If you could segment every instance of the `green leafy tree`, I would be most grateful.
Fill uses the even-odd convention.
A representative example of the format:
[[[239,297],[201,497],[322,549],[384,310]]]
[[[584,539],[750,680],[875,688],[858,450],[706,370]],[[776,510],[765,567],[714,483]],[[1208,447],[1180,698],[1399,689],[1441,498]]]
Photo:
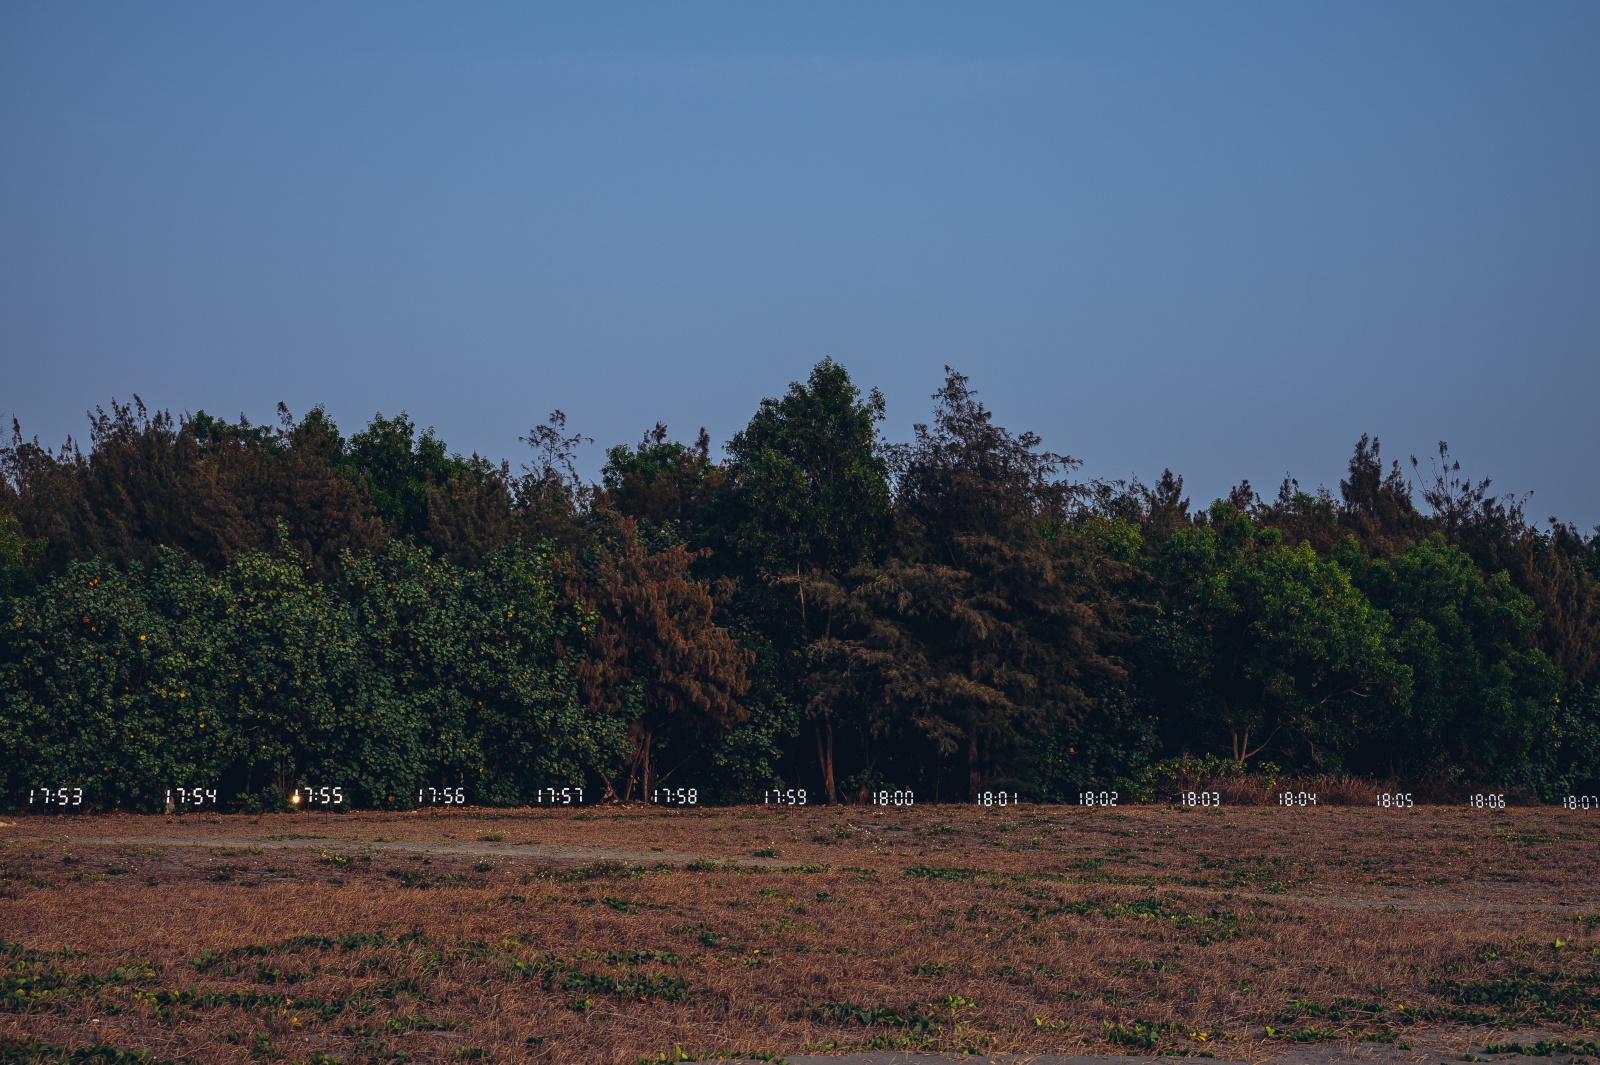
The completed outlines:
[[[445,446],[430,427],[419,435],[409,416],[403,412],[391,418],[376,414],[367,427],[350,438],[341,460],[362,480],[376,509],[397,535],[419,536],[426,529],[428,505],[427,492],[429,485],[445,481],[453,466]]]
[[[1216,503],[1205,526],[1178,532],[1164,546],[1156,567],[1163,592],[1163,622],[1156,637],[1165,651],[1170,697],[1184,708],[1175,723],[1180,735],[1213,754],[1217,745],[1238,765],[1268,749],[1318,765],[1337,767],[1359,739],[1361,719],[1406,696],[1407,678],[1386,655],[1388,619],[1365,599],[1344,567],[1318,555],[1307,542],[1288,547],[1276,529],[1262,527],[1231,503]]]
[[[613,776],[625,750],[626,721],[584,713],[569,662],[585,641],[586,621],[557,595],[547,557],[508,549],[491,554],[477,569],[461,570],[422,547],[396,542],[378,557],[349,557],[339,580],[316,581],[287,545],[277,553],[245,552],[218,575],[170,550],[151,564],[72,563],[31,595],[13,598],[0,661],[0,783],[13,798],[29,787],[82,786],[91,802],[158,810],[169,787],[212,786],[259,807],[278,808],[295,786],[340,786],[350,803],[408,806],[419,784],[467,786],[476,802],[523,802],[541,787]]]
[[[36,569],[44,551],[44,541],[28,539],[15,515],[0,510],[0,599],[30,590],[33,585]]]
[[[354,754],[346,770],[376,802],[408,802],[399,791],[423,783],[466,786],[476,800],[506,805],[527,800],[538,788],[589,782],[613,773],[624,752],[626,721],[583,712],[569,648],[581,650],[593,621],[559,597],[549,556],[512,549],[493,551],[477,569],[458,568],[426,549],[396,542],[380,557],[348,562],[344,584],[352,631],[359,634],[359,672],[350,676],[340,695],[351,711],[340,718],[348,730],[328,746]],[[404,747],[389,737],[409,737]]]
[[[0,667],[0,772],[6,795],[20,802],[32,787],[83,788],[86,802],[160,809],[168,787],[217,783],[241,749],[243,738],[220,685],[234,664],[227,645],[231,599],[227,586],[169,549],[148,566],[135,562],[122,569],[103,562],[74,562],[30,596],[13,598]]]
[[[1554,782],[1550,739],[1559,733],[1556,709],[1563,677],[1536,643],[1540,619],[1532,600],[1515,589],[1504,571],[1486,580],[1466,554],[1435,533],[1389,561],[1374,562],[1362,581],[1373,601],[1388,612],[1393,625],[1392,653],[1411,673],[1409,712],[1389,738],[1394,770],[1458,770],[1469,779],[1548,791]]]
[[[836,584],[845,574],[871,560],[887,528],[890,511],[888,466],[879,446],[878,429],[886,404],[877,389],[863,397],[843,366],[827,358],[815,366],[805,383],[793,382],[784,397],[764,399],[752,420],[727,444],[729,488],[723,523],[726,560],[751,578],[739,607],[777,657],[775,702],[794,696],[804,686],[808,660],[833,655],[838,637],[837,595],[807,594]],[[805,702],[814,730],[822,787],[829,802],[838,802],[834,732],[839,700],[813,697]]]

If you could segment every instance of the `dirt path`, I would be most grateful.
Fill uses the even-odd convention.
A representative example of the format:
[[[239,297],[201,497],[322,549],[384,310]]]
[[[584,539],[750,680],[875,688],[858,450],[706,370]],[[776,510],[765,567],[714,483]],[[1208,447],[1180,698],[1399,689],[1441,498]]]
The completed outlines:
[[[1422,1037],[1406,1043],[1328,1042],[1289,1047],[1251,1061],[1253,1065],[1441,1065],[1460,1063],[1468,1052],[1479,1062],[1520,1061],[1522,1055],[1487,1055],[1483,1039]],[[1194,1063],[1193,1057],[1104,1056],[1049,1054],[1027,1055],[1005,1054],[966,1056],[904,1052],[875,1052],[837,1055],[791,1055],[784,1058],[788,1065],[977,1065],[1177,1065],[1181,1062]],[[1548,1031],[1496,1032],[1493,1041],[1503,1044],[1515,1043],[1531,1047],[1540,1040],[1550,1038]],[[1538,1058],[1553,1065],[1567,1065],[1576,1056],[1570,1053],[1551,1053]]]
[[[375,841],[344,837],[307,836],[290,839],[237,837],[129,836],[103,837],[62,835],[51,840],[85,846],[139,846],[217,848],[306,849],[353,848],[372,853],[484,856],[560,861],[621,861],[642,864],[664,862],[678,864],[698,860],[708,860],[737,865],[760,866],[771,864],[737,857],[708,859],[706,855],[600,847],[534,844],[507,844],[471,841]]]
[[[485,856],[563,863],[572,862],[616,861],[642,865],[668,864],[679,865],[700,860],[754,869],[783,869],[772,860],[611,847],[589,847],[566,844],[507,843],[476,841],[392,840],[376,841],[352,837],[306,835],[289,838],[226,836],[62,836],[49,839],[84,846],[151,846],[177,848],[253,848],[283,850],[326,849],[333,847],[355,848],[366,853]],[[1528,912],[1579,913],[1600,904],[1600,900],[1578,903],[1411,900],[1391,898],[1362,898],[1294,892],[1264,894],[1185,886],[1184,891],[1270,904],[1290,901],[1326,907],[1357,910],[1483,913],[1515,913]]]

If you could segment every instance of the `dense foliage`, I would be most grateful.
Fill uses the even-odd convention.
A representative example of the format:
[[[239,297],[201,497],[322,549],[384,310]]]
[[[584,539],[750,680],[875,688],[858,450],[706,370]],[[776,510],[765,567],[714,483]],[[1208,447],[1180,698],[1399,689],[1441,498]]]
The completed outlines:
[[[857,801],[884,785],[952,801],[1001,788],[1048,800],[1114,784],[1175,756],[1377,777],[1498,785],[1548,797],[1600,785],[1600,539],[1553,520],[1541,531],[1519,503],[1463,476],[1447,450],[1406,474],[1363,436],[1336,495],[1287,480],[1271,502],[1244,485],[1199,511],[1170,472],[1153,485],[1075,481],[1076,462],[996,423],[963,376],[952,371],[911,443],[887,445],[878,434],[885,402],[826,360],[781,397],[766,400],[717,462],[706,434],[684,445],[658,424],[635,446],[610,447],[599,485],[574,473],[575,435],[558,412],[527,436],[533,458],[522,470],[456,454],[405,416],[379,418],[346,439],[322,409],[266,427],[116,405],[91,417],[90,448],[47,449],[15,432],[0,459],[0,796],[14,806],[33,788],[73,786],[92,804],[159,810],[171,788],[203,785],[248,808],[278,808],[295,787],[337,786],[352,805],[409,807],[422,787],[464,789],[476,803],[520,804],[568,786],[619,799],[694,787],[703,801],[758,798],[769,788],[806,787],[814,800]]]

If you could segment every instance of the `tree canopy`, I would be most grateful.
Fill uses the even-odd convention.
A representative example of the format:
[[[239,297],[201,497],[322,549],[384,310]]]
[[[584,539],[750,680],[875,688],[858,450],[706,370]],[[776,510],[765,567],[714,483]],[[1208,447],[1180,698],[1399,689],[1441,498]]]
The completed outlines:
[[[275,809],[293,787],[337,783],[355,804],[406,807],[424,787],[465,788],[480,802],[524,803],[562,786],[625,799],[680,785],[722,801],[798,786],[827,801],[857,801],[881,786],[961,800],[998,787],[1049,800],[1134,778],[1154,762],[1182,756],[1383,778],[1500,785],[1547,797],[1600,783],[1600,536],[1562,522],[1530,523],[1524,498],[1496,494],[1448,451],[1403,466],[1363,434],[1335,491],[1286,480],[1268,501],[1247,483],[1197,509],[1171,469],[1151,484],[1080,479],[1077,461],[997,419],[967,377],[951,369],[910,442],[884,441],[885,399],[827,358],[780,396],[766,399],[717,454],[705,429],[685,443],[658,422],[635,443],[610,446],[597,484],[576,473],[584,438],[558,410],[528,433],[525,463],[461,456],[402,411],[345,435],[322,407],[266,425],[150,409],[138,398],[92,412],[86,444],[47,448],[15,426],[0,458],[0,800],[14,805],[29,787],[83,786],[94,803],[154,809],[170,787],[203,782],[249,808]]]

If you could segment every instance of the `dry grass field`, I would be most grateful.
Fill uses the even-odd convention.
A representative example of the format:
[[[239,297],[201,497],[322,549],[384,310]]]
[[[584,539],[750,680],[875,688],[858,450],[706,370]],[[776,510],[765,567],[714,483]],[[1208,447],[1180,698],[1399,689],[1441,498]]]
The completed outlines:
[[[1459,1057],[1537,1031],[1558,1054],[1600,1057],[1600,814],[1558,809],[1223,808],[914,807],[524,810],[238,816],[12,818],[0,831],[0,1061],[175,1059],[208,1062],[504,1061],[625,1062],[897,1048],[979,1052],[1170,1053],[1256,1061],[1293,1046],[1441,1047]]]

